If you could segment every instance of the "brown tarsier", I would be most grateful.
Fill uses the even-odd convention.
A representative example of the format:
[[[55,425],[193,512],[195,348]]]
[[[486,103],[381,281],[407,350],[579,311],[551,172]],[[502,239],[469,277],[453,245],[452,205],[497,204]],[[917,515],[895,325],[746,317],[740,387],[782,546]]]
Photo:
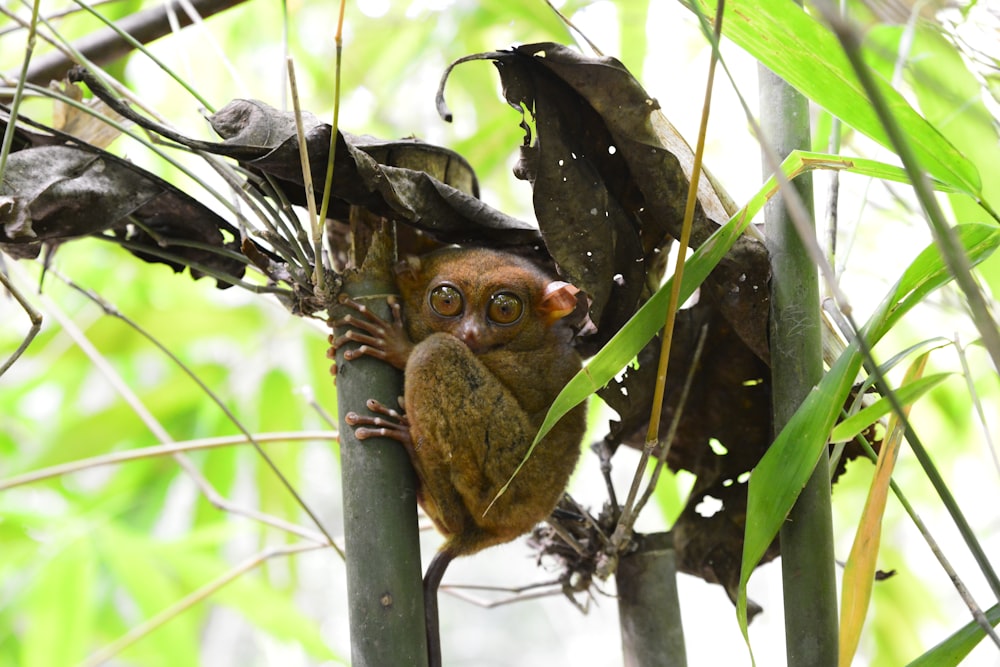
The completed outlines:
[[[521,462],[554,398],[582,364],[571,343],[572,329],[562,320],[576,308],[576,288],[552,277],[526,259],[509,253],[486,249],[444,249],[402,265],[396,277],[402,301],[390,300],[394,321],[385,322],[348,298],[343,302],[359,312],[341,319],[338,324],[355,328],[332,342],[335,349],[353,341],[361,346],[344,352],[345,361],[368,354],[405,371],[404,415],[369,399],[367,406],[380,416],[345,415],[359,439],[377,436],[391,437],[404,445],[418,476],[417,499],[446,540],[426,571],[424,582],[430,664],[441,664],[437,620],[437,587],[451,559],[518,538],[551,513],[566,485],[577,460],[586,421],[582,404],[561,419],[539,444],[504,494],[495,498]]]

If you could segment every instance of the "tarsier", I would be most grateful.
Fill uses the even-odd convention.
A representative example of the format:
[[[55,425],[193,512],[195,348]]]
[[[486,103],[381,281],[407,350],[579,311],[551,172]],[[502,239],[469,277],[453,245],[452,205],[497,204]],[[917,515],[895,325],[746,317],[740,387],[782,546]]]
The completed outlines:
[[[376,436],[391,437],[404,445],[418,477],[417,499],[446,540],[427,569],[424,586],[430,665],[441,664],[436,591],[449,561],[517,538],[550,514],[564,490],[576,462],[585,426],[584,406],[577,406],[544,437],[503,495],[496,496],[523,459],[556,395],[582,365],[571,343],[573,332],[563,319],[576,308],[576,287],[555,279],[523,257],[492,249],[444,249],[402,265],[396,276],[402,302],[391,298],[392,322],[386,322],[349,298],[342,301],[358,312],[337,322],[353,328],[332,342],[335,350],[351,341],[361,346],[343,352],[347,362],[367,354],[404,370],[403,415],[371,399],[366,404],[377,416],[348,413],[345,418],[360,440]]]

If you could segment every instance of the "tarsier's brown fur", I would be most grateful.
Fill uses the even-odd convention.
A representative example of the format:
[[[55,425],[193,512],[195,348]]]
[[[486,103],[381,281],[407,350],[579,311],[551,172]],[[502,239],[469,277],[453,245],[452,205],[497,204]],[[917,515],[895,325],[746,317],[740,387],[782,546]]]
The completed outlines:
[[[507,490],[497,498],[497,494],[520,464],[556,395],[580,368],[580,359],[571,345],[572,331],[561,319],[573,311],[575,288],[552,278],[528,260],[509,253],[486,249],[445,249],[403,265],[397,277],[402,302],[393,304],[394,322],[383,322],[357,303],[346,301],[359,312],[340,321],[355,328],[334,341],[335,349],[351,341],[362,345],[343,354],[347,361],[366,354],[382,359],[405,371],[404,416],[371,400],[368,406],[381,417],[346,415],[360,439],[380,435],[400,440],[406,448],[419,479],[418,501],[447,540],[429,567],[425,580],[431,664],[440,663],[436,605],[437,584],[451,559],[517,538],[549,515],[564,490],[577,459],[585,425],[583,405],[563,417],[536,448]]]

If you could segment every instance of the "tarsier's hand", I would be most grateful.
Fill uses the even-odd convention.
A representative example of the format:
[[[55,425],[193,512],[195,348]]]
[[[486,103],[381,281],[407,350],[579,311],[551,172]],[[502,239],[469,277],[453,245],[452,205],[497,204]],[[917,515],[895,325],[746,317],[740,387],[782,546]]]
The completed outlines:
[[[335,322],[335,326],[349,328],[346,333],[338,337],[329,336],[331,348],[328,352],[328,357],[333,358],[339,348],[348,343],[360,343],[358,348],[345,350],[343,356],[347,362],[367,355],[384,361],[403,371],[413,346],[404,328],[400,305],[396,297],[390,296],[388,300],[392,315],[392,322],[388,322],[371,312],[369,308],[345,295],[341,295],[340,303],[357,311],[359,316],[349,314]],[[335,366],[330,371],[336,373]]]

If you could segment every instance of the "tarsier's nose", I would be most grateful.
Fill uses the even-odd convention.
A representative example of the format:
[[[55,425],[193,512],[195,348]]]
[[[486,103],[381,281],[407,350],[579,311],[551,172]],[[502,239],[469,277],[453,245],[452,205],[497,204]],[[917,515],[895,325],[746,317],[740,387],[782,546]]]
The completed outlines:
[[[483,339],[483,333],[482,328],[476,321],[471,318],[465,318],[454,331],[454,335],[475,352],[481,346]]]

